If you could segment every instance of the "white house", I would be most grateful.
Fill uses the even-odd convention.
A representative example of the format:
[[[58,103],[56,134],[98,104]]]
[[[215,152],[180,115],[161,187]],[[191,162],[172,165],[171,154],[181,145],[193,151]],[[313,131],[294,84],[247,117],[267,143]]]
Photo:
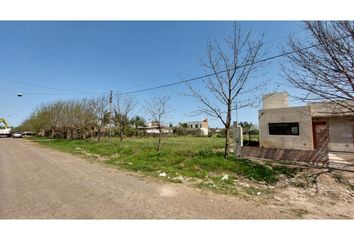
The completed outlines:
[[[204,119],[201,121],[197,121],[187,122],[188,127],[192,129],[197,129],[202,130],[200,131],[204,134],[203,135],[207,136],[209,131],[208,124],[208,119]]]

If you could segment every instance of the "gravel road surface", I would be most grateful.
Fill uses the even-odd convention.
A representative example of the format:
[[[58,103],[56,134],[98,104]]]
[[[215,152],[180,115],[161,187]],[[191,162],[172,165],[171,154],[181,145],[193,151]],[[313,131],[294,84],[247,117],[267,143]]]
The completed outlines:
[[[179,184],[165,183],[132,175],[124,171],[120,171],[98,163],[94,163],[73,155],[45,148],[28,140],[20,139],[0,138],[0,219],[167,219],[220,219],[290,218],[276,208],[259,204],[241,198],[202,192],[202,191]]]

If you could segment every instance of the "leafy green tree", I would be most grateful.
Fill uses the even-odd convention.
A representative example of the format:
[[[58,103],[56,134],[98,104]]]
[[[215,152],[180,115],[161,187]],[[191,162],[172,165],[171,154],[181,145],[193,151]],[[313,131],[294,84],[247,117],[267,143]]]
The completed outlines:
[[[251,135],[254,134],[256,134],[258,131],[252,122],[251,122],[243,121],[245,122],[240,122],[239,124],[243,129],[243,134],[244,134],[248,136],[248,141],[252,140],[251,139]]]
[[[130,125],[131,123],[137,130],[137,128],[146,126],[146,121],[143,117],[136,115],[138,116],[133,117],[130,121]]]
[[[184,128],[188,128],[188,124],[186,123],[179,123],[179,126]]]
[[[242,128],[242,131],[244,136],[247,135],[248,137],[248,141],[249,139],[248,133],[250,128],[250,127],[249,123],[245,121],[244,122],[240,121],[242,122],[239,122],[239,124]]]

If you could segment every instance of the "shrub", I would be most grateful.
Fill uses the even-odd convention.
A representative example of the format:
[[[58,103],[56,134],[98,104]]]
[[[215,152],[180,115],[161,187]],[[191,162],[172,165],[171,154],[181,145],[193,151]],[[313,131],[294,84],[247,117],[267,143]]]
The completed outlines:
[[[187,136],[188,134],[188,129],[183,127],[174,127],[173,129],[173,133],[178,136]]]
[[[199,137],[204,136],[203,132],[199,129],[189,129],[188,131],[191,136],[194,136]]]

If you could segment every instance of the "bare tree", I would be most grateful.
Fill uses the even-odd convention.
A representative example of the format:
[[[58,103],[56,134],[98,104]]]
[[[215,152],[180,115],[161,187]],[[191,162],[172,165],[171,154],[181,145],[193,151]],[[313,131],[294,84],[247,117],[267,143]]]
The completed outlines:
[[[100,141],[104,127],[109,123],[110,117],[110,113],[107,108],[107,99],[103,96],[96,98],[93,105],[93,111],[96,117],[97,138],[97,141]]]
[[[290,37],[289,42],[290,49],[295,53],[286,56],[290,62],[282,64],[282,68],[289,82],[298,89],[304,90],[304,94],[298,97],[304,101],[325,100],[339,105],[344,112],[354,112],[354,21],[308,21],[304,23],[309,36],[300,41]],[[310,48],[306,46],[315,46]]]
[[[76,123],[76,130],[81,138],[86,138],[88,134],[92,129],[95,123],[95,116],[92,111],[92,102],[94,102],[90,99],[85,98],[80,101],[77,102],[77,110],[75,115],[76,119],[75,121]]]
[[[105,99],[101,97],[97,99],[87,99],[59,100],[38,106],[28,119],[23,122],[20,127],[24,131],[33,131],[39,133],[44,136],[50,136],[54,138],[57,137],[70,139],[85,138],[91,133],[93,128],[99,132],[98,137],[99,139],[102,134],[102,130],[108,122],[109,113],[106,109]]]
[[[130,96],[123,96],[119,94],[117,94],[114,109],[114,117],[113,122],[114,120],[115,125],[118,129],[121,143],[123,139],[127,129],[129,126],[129,116],[135,108],[137,104],[136,100],[134,97]]]
[[[150,99],[151,100],[146,102],[145,110],[146,112],[157,125],[159,133],[159,135],[157,147],[157,151],[160,151],[161,147],[161,145],[162,135],[163,135],[161,122],[168,116],[168,102],[170,98],[167,96],[155,96]]]
[[[236,106],[236,100],[239,96],[248,92],[252,92],[247,85],[252,76],[261,65],[256,63],[261,54],[261,50],[263,43],[263,36],[256,40],[251,34],[251,30],[243,34],[240,27],[235,23],[233,31],[233,35],[225,40],[226,50],[223,50],[217,41],[209,42],[207,48],[206,56],[202,60],[202,64],[207,70],[212,72],[213,76],[203,80],[203,82],[209,94],[203,93],[190,85],[189,86],[191,96],[200,103],[200,107],[194,114],[206,114],[212,117],[218,118],[224,126],[226,131],[224,155],[225,159],[229,156],[231,148],[231,139],[230,135],[231,129],[232,110],[243,108],[254,104],[260,100],[254,97],[243,98],[243,101],[238,101]]]

